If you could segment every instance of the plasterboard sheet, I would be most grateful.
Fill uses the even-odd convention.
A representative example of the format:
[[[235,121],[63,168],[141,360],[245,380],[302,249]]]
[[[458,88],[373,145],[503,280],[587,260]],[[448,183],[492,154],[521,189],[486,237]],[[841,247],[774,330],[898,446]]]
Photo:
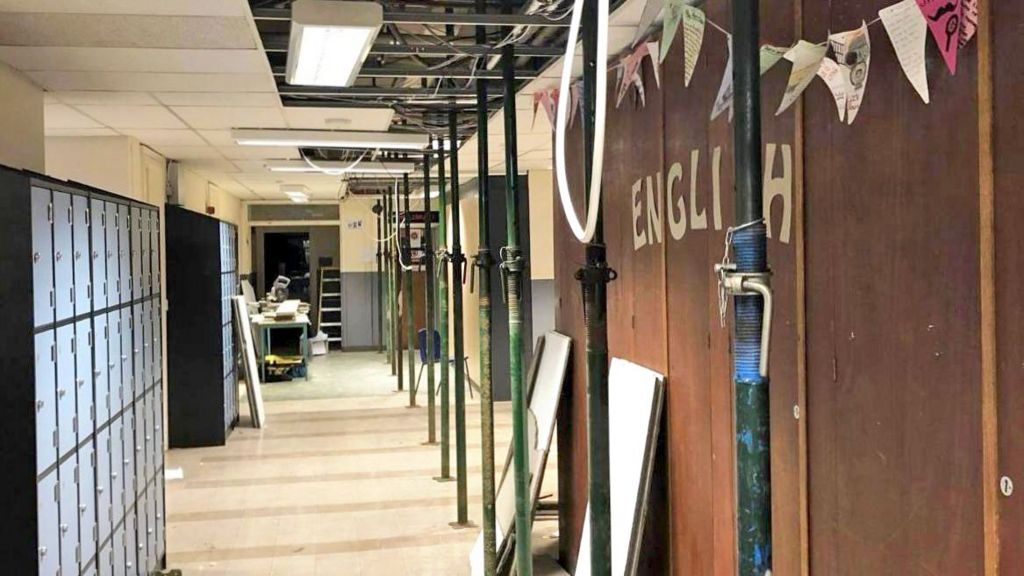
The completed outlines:
[[[76,107],[83,113],[107,126],[117,129],[162,129],[171,130],[188,128],[181,121],[162,106],[116,106],[94,105],[80,105]]]
[[[170,130],[148,129],[120,129],[123,134],[134,137],[144,144],[151,146],[161,145],[182,146],[203,146],[207,143],[192,130]]]
[[[243,365],[246,379],[248,402],[253,423],[255,428],[263,428],[265,424],[265,416],[259,374],[259,368],[256,359],[255,347],[252,329],[244,296],[234,296],[232,299],[235,318],[236,332],[242,345]]]
[[[187,92],[154,93],[155,98],[165,105],[172,106],[202,106],[223,108],[228,107],[280,107],[280,97],[274,92],[239,92],[235,93]]]
[[[44,70],[59,71],[159,72],[186,73],[210,73],[259,74],[267,71],[266,56],[257,50],[228,50],[164,49],[105,47],[52,47],[0,46],[0,59],[23,72]]]
[[[156,106],[161,104],[146,92],[118,92],[96,91],[57,91],[46,93],[64,104],[75,105],[103,105]]]
[[[566,375],[572,342],[571,338],[556,332],[546,333],[535,354],[528,411],[528,430],[529,461],[531,478],[529,495],[531,511],[534,509],[543,479],[543,469],[546,463],[556,423],[559,401]],[[495,502],[497,548],[500,554],[514,523],[515,504],[514,476],[511,472],[511,459],[506,458],[504,470],[500,473]],[[483,574],[483,537],[481,532],[470,554],[471,573],[475,576]]]
[[[196,106],[173,106],[172,110],[193,128],[207,130],[229,130],[233,128],[255,127],[264,128],[287,128],[280,106],[266,107],[232,108]]]
[[[112,129],[106,128],[72,128],[68,129],[54,128],[47,128],[45,131],[45,137],[87,137],[110,136],[118,136],[119,134]]]
[[[631,576],[635,574],[647,505],[651,473],[662,412],[664,379],[662,375],[622,359],[614,358],[609,371],[609,413],[611,518],[611,556],[613,576]],[[588,503],[585,518],[575,576],[591,576],[590,519],[590,508]]]
[[[96,14],[134,14],[157,15],[207,16],[232,16],[243,17],[247,14],[248,6],[244,0],[62,0],[1,0],[0,5],[0,12],[22,12]]]
[[[103,125],[89,117],[72,107],[61,104],[47,104],[44,108],[44,123],[47,130],[58,129],[104,128]]]
[[[6,14],[0,20],[0,36],[6,46],[67,47],[179,48],[186,49],[256,49],[257,43],[246,18],[220,17],[78,14],[60,13],[29,13],[15,12]]]
[[[102,72],[61,71],[38,71],[25,73],[36,83],[48,91],[108,91],[131,92],[212,92],[217,93],[233,91],[242,92],[276,92],[276,86],[270,74],[213,74],[179,73]]]

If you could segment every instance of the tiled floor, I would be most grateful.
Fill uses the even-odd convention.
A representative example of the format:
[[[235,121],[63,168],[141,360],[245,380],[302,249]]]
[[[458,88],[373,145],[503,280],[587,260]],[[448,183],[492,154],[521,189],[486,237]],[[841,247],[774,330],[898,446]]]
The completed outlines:
[[[426,408],[408,409],[408,393],[394,393],[395,383],[380,355],[359,352],[315,359],[311,384],[297,383],[297,400],[289,400],[289,382],[266,386],[267,427],[259,431],[248,427],[246,415],[225,447],[170,451],[167,468],[182,468],[185,478],[167,483],[168,565],[190,574],[265,576],[412,575],[455,575],[468,573],[467,555],[479,529],[455,530],[448,525],[456,516],[456,484],[432,481],[440,470],[440,452],[437,446],[425,446],[427,423]],[[469,519],[480,525],[480,441],[478,404],[467,406]],[[495,407],[498,462],[503,463],[511,433],[509,405],[500,403]],[[323,390],[333,390],[334,398],[317,398],[315,382],[323,383]],[[553,457],[545,484],[555,486]],[[425,389],[418,395],[421,406],[426,402]],[[539,529],[554,532],[555,523]]]

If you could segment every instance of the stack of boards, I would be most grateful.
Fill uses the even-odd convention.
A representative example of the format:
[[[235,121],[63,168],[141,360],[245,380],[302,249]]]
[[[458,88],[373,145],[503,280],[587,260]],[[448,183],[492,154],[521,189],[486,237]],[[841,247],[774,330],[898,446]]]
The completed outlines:
[[[265,414],[262,396],[259,367],[257,362],[252,328],[247,308],[245,296],[234,296],[232,300],[236,329],[242,348],[243,364],[245,375],[247,395],[251,419],[255,428],[262,428],[265,423]]]
[[[622,359],[612,359],[609,375],[609,419],[612,526],[612,575],[631,576],[636,573],[646,516],[653,462],[660,425],[664,393],[664,376]],[[568,362],[571,339],[553,331],[541,339],[531,372],[529,406],[529,433],[531,481],[530,510],[535,511],[554,428],[559,400]],[[496,493],[496,535],[500,575],[512,574],[514,561],[514,489],[510,453]],[[590,576],[590,512],[587,506],[575,576]],[[481,533],[470,555],[471,574],[483,575],[483,542]],[[549,558],[534,558],[535,573],[549,575],[563,573]]]

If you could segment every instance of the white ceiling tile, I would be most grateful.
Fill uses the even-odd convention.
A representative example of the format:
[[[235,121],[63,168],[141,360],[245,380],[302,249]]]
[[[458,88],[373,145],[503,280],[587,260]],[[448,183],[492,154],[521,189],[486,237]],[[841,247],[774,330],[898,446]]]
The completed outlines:
[[[162,103],[169,106],[201,106],[224,107],[280,107],[280,98],[275,92],[236,92],[232,93],[172,92],[170,93],[158,93],[153,95]]]
[[[0,60],[22,71],[85,71],[140,72],[259,74],[270,71],[265,54],[256,50],[200,50],[184,49],[48,47],[0,46]]]
[[[260,108],[189,107],[181,106],[176,106],[171,109],[186,122],[195,129],[267,128],[287,128],[281,109],[276,107]]]
[[[219,149],[225,157],[231,160],[279,159],[295,159],[300,157],[297,148],[289,147],[236,146],[229,147],[220,147]]]
[[[136,92],[264,92],[276,93],[276,85],[270,74],[206,74],[160,73],[91,72],[73,71],[38,71],[25,73],[44,89],[54,91],[113,91]]]
[[[72,105],[114,105],[155,106],[159,104],[152,96],[144,92],[118,92],[96,91],[57,91],[47,93],[52,95],[61,102]]]
[[[212,159],[192,159],[182,162],[188,168],[206,175],[219,182],[219,180],[229,180],[231,178],[223,175],[237,173],[238,169],[233,163],[227,160],[210,158]]]
[[[245,0],[67,0],[1,0],[0,5],[0,12],[33,12],[56,13],[99,14],[185,15],[194,16],[229,16],[244,17],[249,9]]]
[[[149,128],[158,129],[183,129],[188,128],[164,107],[160,106],[116,106],[82,105],[77,108],[99,122],[116,129],[145,129]]]
[[[389,129],[395,111],[389,108],[326,108],[284,107],[284,114],[290,128],[299,129],[323,129],[373,131],[385,131]]]
[[[44,106],[44,122],[47,130],[58,129],[104,128],[103,125],[70,106],[62,104],[49,104]]]
[[[45,137],[85,137],[108,136],[120,136],[117,132],[109,128],[82,128],[60,129],[53,129],[47,128],[45,132]]]
[[[238,169],[240,171],[247,174],[261,175],[268,175],[272,174],[266,169],[267,160],[234,160],[233,163]]]
[[[122,133],[136,138],[146,145],[154,146],[159,145],[182,146],[205,146],[206,142],[197,134],[191,130],[168,130],[146,129],[120,129]]]
[[[221,146],[228,147],[236,145],[235,141],[231,136],[231,130],[198,130],[199,135],[207,142],[211,145],[221,147]]]
[[[9,12],[0,21],[0,35],[5,46],[96,47],[213,49],[256,49],[257,43],[247,18],[216,16],[212,17],[178,16],[78,14],[64,12],[42,13]]]
[[[176,160],[205,160],[210,159],[214,160],[223,159],[222,155],[216,148],[208,146],[184,146],[162,145],[150,146],[169,159]]]

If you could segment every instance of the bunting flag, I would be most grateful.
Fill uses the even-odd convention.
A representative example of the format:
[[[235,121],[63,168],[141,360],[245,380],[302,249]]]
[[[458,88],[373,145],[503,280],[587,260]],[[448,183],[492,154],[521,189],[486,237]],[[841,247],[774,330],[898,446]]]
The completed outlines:
[[[870,37],[867,22],[862,22],[862,26],[857,29],[829,35],[829,44],[836,58],[836,63],[847,70],[844,74],[846,82],[846,120],[850,125],[854,122],[862,103],[867,83],[870,65],[871,49]]]
[[[682,9],[684,36],[684,57],[685,69],[684,86],[689,86],[697,64],[702,47],[706,24],[706,16],[699,8],[685,5]]]
[[[551,88],[534,93],[533,112],[533,127],[535,125],[538,108],[542,107],[552,129],[554,129],[556,122],[556,115],[559,92],[559,88]]]
[[[618,108],[631,86],[635,87],[639,94],[642,106],[645,106],[645,92],[641,72],[642,63],[644,58],[649,55],[648,44],[641,44],[631,53],[623,58],[620,64],[618,79],[619,86],[616,101],[616,108]]]
[[[683,17],[683,12],[686,7],[685,0],[665,0],[663,11],[663,31],[658,61],[663,62],[667,56],[677,34],[679,24]]]
[[[917,5],[916,0],[905,0],[879,11],[879,16],[893,46],[899,62],[905,75],[925,103],[930,103],[930,97],[925,64],[925,54],[928,31],[928,24]]]
[[[573,127],[577,114],[577,112],[582,105],[581,96],[581,92],[582,88],[581,83],[578,81],[571,84],[570,89],[570,108],[569,127]]]
[[[760,75],[764,75],[778,63],[790,49],[790,47],[780,47],[769,45],[765,45],[760,48]]]
[[[788,84],[781,103],[775,115],[780,115],[788,109],[799,97],[816,76],[827,51],[827,46],[814,44],[801,39],[797,44],[783,56],[793,64]]]
[[[955,76],[957,65],[957,55],[961,36],[962,8],[961,0],[915,0],[924,16],[946,64],[951,73]]]
[[[729,52],[729,59],[727,63],[718,94],[715,101],[711,114],[712,121],[722,114],[725,110],[729,110],[729,119],[732,120],[734,111],[733,102],[734,87],[733,82],[733,54],[731,37],[728,42]]]
[[[659,54],[659,42],[655,41],[650,41],[646,43],[647,51],[647,55],[650,56],[653,72],[656,82],[657,87],[660,89],[660,64],[655,55]]]
[[[963,48],[973,38],[977,31],[978,11],[978,0],[962,0],[962,8],[963,12],[959,43],[959,48]]]
[[[849,69],[840,65],[833,59],[825,57],[821,62],[817,75],[824,81],[834,97],[836,104],[840,122],[846,122],[847,103],[849,80]]]

